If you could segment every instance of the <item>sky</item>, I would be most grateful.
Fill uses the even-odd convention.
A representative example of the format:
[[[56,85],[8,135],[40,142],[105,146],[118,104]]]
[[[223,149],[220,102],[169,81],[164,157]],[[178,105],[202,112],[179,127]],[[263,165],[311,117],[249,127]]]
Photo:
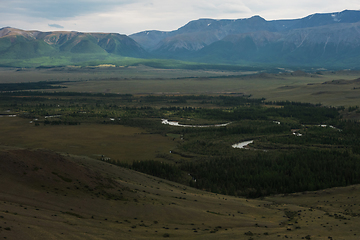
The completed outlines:
[[[265,0],[144,0],[0,0],[0,27],[12,27],[27,30],[54,31],[106,32],[113,32],[128,35],[147,30],[155,30],[168,31],[175,30],[192,20],[203,18],[222,19],[234,19],[249,18],[255,15],[259,15],[267,20],[288,19],[301,18],[316,13],[324,13],[339,12],[345,10],[360,10],[360,0],[354,0]]]

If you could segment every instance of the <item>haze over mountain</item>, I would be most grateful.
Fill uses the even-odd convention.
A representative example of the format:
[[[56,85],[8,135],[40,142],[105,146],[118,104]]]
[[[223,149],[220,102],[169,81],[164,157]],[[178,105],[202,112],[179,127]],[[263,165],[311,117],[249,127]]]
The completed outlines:
[[[68,59],[57,63],[60,65],[83,62],[91,60],[103,60],[108,63],[114,62],[113,58],[124,57],[174,59],[195,62],[222,64],[264,65],[277,67],[282,66],[302,66],[348,68],[356,68],[360,62],[360,11],[346,10],[338,13],[314,14],[301,19],[267,21],[258,15],[247,19],[227,20],[201,19],[192,21],[176,30],[168,32],[162,31],[146,31],[133,34],[128,37],[115,33],[48,32],[32,31],[26,31],[10,28],[0,28],[0,60],[7,61],[13,59],[12,66],[16,65],[16,60],[49,57],[53,59]],[[44,64],[42,59],[37,61],[39,65]]]
[[[201,19],[190,22],[177,30],[169,32],[153,31],[145,31],[129,36],[135,40],[145,49],[157,57],[172,58],[205,62],[237,63],[267,63],[293,65],[318,65],[335,66],[351,64],[357,62],[360,51],[359,32],[360,11],[347,10],[339,13],[314,14],[301,19],[267,21],[259,16],[255,16],[247,19],[227,20]]]

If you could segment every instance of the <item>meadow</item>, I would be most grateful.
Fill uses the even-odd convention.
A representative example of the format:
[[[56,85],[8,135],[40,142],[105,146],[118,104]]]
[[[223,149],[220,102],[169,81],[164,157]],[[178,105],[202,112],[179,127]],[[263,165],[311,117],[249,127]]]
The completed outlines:
[[[359,102],[360,81],[357,81],[360,72],[354,71],[320,71],[312,73],[308,73],[301,71],[277,73],[262,73],[254,74],[258,71],[215,69],[192,70],[188,69],[165,69],[153,68],[142,65],[125,67],[108,67],[73,67],[41,69],[1,69],[0,83],[12,83],[50,81],[64,81],[56,86],[64,87],[55,91],[127,94],[144,95],[152,94],[159,95],[228,95],[238,94],[250,96],[254,98],[264,98],[269,101],[285,101],[306,102],[328,106],[356,106]]]
[[[155,158],[160,154],[168,153],[170,149],[174,148],[176,144],[172,139],[159,135],[149,134],[137,128],[126,127],[119,125],[83,124],[76,126],[63,125],[55,126],[44,126],[43,124],[37,127],[34,126],[35,123],[30,124],[29,120],[19,119],[14,119],[2,117],[0,120],[0,130],[2,133],[0,139],[0,144],[35,149],[39,148],[46,149],[50,149],[54,151],[78,155],[88,156],[97,159],[101,159],[102,155],[107,158],[115,159],[126,162],[137,160],[146,160]]]

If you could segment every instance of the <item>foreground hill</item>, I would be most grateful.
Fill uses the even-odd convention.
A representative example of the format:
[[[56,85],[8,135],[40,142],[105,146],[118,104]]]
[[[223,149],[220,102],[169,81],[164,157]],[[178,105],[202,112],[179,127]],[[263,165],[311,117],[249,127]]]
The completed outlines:
[[[187,60],[191,59],[204,62],[238,63],[245,64],[253,63],[266,64],[295,65],[322,66],[343,67],[347,66],[357,67],[360,46],[359,37],[359,31],[360,11],[346,11],[336,13],[314,14],[301,19],[267,21],[259,16],[255,16],[247,19],[227,20],[201,19],[190,22],[177,30],[169,32],[147,31],[134,34],[130,36],[147,50],[156,56],[161,57]]]
[[[155,239],[166,237],[177,239],[260,239],[290,238],[299,239],[357,239],[360,233],[358,228],[360,211],[357,201],[359,197],[359,186],[353,186],[285,196],[275,196],[262,200],[251,200],[208,193],[164,180],[118,167],[107,163],[85,157],[63,155],[43,150],[29,150],[5,147],[0,148],[0,186],[2,190],[0,194],[0,237],[8,239]]]

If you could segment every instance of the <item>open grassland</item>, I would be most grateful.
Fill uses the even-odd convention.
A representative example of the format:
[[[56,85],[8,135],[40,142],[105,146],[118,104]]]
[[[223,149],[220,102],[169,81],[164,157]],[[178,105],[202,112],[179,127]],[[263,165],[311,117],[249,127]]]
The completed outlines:
[[[359,197],[359,185],[308,193],[274,196],[261,200],[246,199],[209,193],[122,168],[103,162],[85,157],[75,156],[64,156],[47,151],[32,151],[6,147],[1,147],[0,185],[2,190],[0,194],[0,237],[8,239],[156,239],[162,238],[181,239],[330,239],[358,239],[360,232],[358,228],[360,210],[357,201]]]
[[[229,94],[241,94],[250,95],[254,98],[264,98],[269,101],[291,101],[317,103],[329,106],[355,106],[359,104],[360,81],[355,80],[359,78],[360,72],[354,71],[324,72],[320,74],[310,74],[301,72],[274,74],[247,75],[256,72],[243,71],[231,72],[233,71],[162,69],[157,69],[144,66],[135,66],[123,68],[100,68],[61,68],[30,70],[17,71],[13,69],[1,69],[0,83],[32,82],[45,81],[69,81],[61,83],[62,88],[55,91],[86,92],[109,93],[145,95],[150,94],[184,95],[193,94],[197,95],[206,94],[210,95]],[[54,91],[50,89],[46,91]]]
[[[272,75],[265,77],[261,75],[238,77],[223,77],[209,78],[205,77],[174,79],[121,79],[109,79],[81,82],[68,82],[61,85],[66,87],[58,91],[91,92],[105,92],[125,94],[125,93],[138,94],[164,94],[177,95],[196,94],[194,95],[209,94],[217,95],[224,94],[239,94],[250,95],[254,98],[264,98],[269,101],[293,101],[308,102],[316,104],[319,103],[329,106],[354,106],[359,104],[360,81],[352,81],[359,77],[359,74],[338,74],[312,75],[301,76],[281,75]],[[346,80],[339,83],[336,80]]]
[[[173,141],[173,138],[162,136],[158,134],[149,134],[145,131],[138,128],[127,127],[119,125],[85,124],[74,126],[63,125],[57,126],[35,126],[27,120],[16,118],[0,117],[0,143],[12,146],[16,146],[30,148],[42,148],[60,152],[65,152],[78,155],[84,155],[99,159],[104,155],[105,157],[124,162],[130,162],[134,160],[145,160],[154,159],[157,155],[167,153],[171,150],[176,147],[177,141]]]
[[[27,82],[50,81],[100,81],[100,83],[105,80],[118,80],[135,79],[139,80],[150,79],[164,79],[162,80],[170,79],[200,77],[228,76],[233,75],[243,75],[256,73],[256,71],[241,71],[219,70],[202,70],[180,69],[171,69],[153,68],[141,65],[140,66],[118,67],[109,67],[109,65],[101,65],[93,67],[77,67],[51,68],[41,68],[37,69],[29,68],[0,68],[0,83],[14,83]]]
[[[217,63],[211,64],[195,62],[191,62],[172,59],[151,59],[127,57],[111,54],[107,54],[103,52],[95,53],[93,51],[90,53],[80,53],[74,54],[70,53],[60,54],[52,54],[52,56],[48,56],[24,58],[19,58],[15,56],[0,56],[0,67],[31,68],[38,68],[36,67],[48,68],[68,66],[85,67],[95,67],[101,65],[112,65],[118,67],[127,67],[143,65],[156,68],[171,69],[219,69],[242,70],[246,69],[250,70],[262,68],[272,68],[265,66],[251,66],[246,63],[242,66],[238,65],[221,64]]]

